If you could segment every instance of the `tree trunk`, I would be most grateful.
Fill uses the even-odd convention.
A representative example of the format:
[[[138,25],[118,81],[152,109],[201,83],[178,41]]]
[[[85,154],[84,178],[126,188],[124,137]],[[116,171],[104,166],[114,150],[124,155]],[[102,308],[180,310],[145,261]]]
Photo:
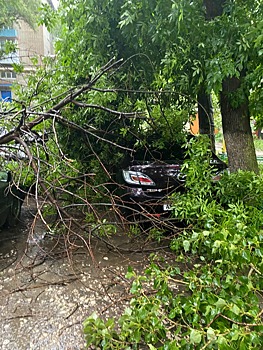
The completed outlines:
[[[251,128],[250,124],[249,107],[248,99],[246,98],[235,107],[233,103],[233,94],[241,87],[241,82],[239,78],[233,77],[224,78],[222,85],[221,99],[220,103],[222,118],[223,131],[228,157],[229,168],[232,173],[239,169],[253,171],[257,173],[259,172]],[[214,18],[223,14],[224,6],[226,4],[226,0],[202,0],[206,11],[206,20],[213,20]]]
[[[213,19],[218,16],[221,16],[223,13],[223,7],[226,1],[227,0],[203,0],[203,3],[205,7],[206,11],[206,19],[209,20]]]
[[[198,111],[199,129],[199,133],[201,134],[205,134],[209,135],[211,142],[211,148],[214,153],[215,151],[215,143],[214,124],[213,109],[211,95],[207,94],[203,88],[201,88],[198,94]]]
[[[233,93],[237,92],[241,84],[240,79],[234,77],[230,78],[227,78],[223,81],[220,103],[222,118],[222,123],[228,158],[230,172],[236,172],[238,169],[250,171],[259,172],[251,128],[248,104],[248,99],[246,98],[242,103],[237,106],[233,106]]]

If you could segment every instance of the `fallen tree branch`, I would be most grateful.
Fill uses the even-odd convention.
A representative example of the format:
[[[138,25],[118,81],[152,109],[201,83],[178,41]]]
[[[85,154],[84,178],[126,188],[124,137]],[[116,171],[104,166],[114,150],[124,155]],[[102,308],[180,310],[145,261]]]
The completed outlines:
[[[105,73],[119,65],[120,62],[122,62],[122,59],[115,62],[112,58],[105,66],[101,68],[95,76],[86,84],[82,86],[75,91],[71,89],[65,98],[60,101],[51,108],[43,113],[37,113],[37,117],[31,121],[25,122],[25,118],[23,117],[24,123],[11,131],[0,137],[0,144],[6,144],[13,141],[17,138],[22,134],[31,130],[36,126],[40,124],[44,121],[58,115],[61,109],[63,108],[85,92],[89,91],[98,81]],[[34,110],[27,110],[27,115],[28,117],[35,114]],[[18,112],[16,115],[22,113],[23,116],[23,110]]]
[[[120,116],[118,117],[133,118],[146,119],[145,115],[144,117],[142,116],[146,113],[140,112],[121,112],[107,108],[103,106],[94,104],[89,104],[73,100],[72,103],[79,107],[86,108],[97,109],[102,110],[115,115]]]

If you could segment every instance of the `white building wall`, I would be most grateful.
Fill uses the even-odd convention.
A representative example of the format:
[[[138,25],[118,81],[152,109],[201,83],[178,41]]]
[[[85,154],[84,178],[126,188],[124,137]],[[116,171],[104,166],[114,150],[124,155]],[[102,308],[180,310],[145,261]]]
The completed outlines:
[[[7,57],[3,57],[0,60],[0,102],[2,95],[5,96],[7,91],[11,91],[12,83],[16,81],[26,84],[26,74],[34,69],[31,59],[33,57],[37,57],[40,65],[43,57],[55,54],[54,53],[53,44],[53,40],[52,36],[48,31],[45,26],[36,27],[35,29],[31,28],[28,24],[22,21],[20,21],[14,25],[15,32],[15,36],[8,38],[4,38],[2,39],[14,40],[17,44],[19,50],[15,53],[11,54]],[[12,63],[22,63],[25,67],[23,75],[17,75],[13,72]],[[42,3],[48,3],[54,10],[55,8],[52,0],[43,0]]]
[[[31,62],[30,58],[34,57],[38,57],[40,62],[43,56],[51,55],[54,53],[53,46],[52,36],[50,34],[44,26],[37,27],[36,29],[32,29],[29,25],[24,22],[20,22],[16,27],[18,35],[18,42],[19,54],[20,62],[28,66],[31,66]]]

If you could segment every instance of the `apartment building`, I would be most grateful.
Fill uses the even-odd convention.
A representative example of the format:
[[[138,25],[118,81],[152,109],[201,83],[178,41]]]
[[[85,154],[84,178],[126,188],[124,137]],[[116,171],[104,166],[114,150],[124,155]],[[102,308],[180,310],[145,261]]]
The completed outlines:
[[[7,28],[0,31],[0,49],[4,47],[6,40],[15,43],[18,49],[14,52],[7,55],[1,56],[0,63],[0,101],[4,101],[8,102],[12,100],[12,85],[15,81],[22,82],[27,72],[32,71],[33,67],[31,60],[32,57],[38,57],[40,63],[43,56],[53,55],[53,39],[51,34],[47,30],[45,26],[40,26],[34,29],[32,29],[27,23],[20,21],[14,24],[13,28]],[[13,68],[14,64],[24,64],[24,71],[23,75],[17,75]],[[54,9],[54,6],[51,0],[46,0],[50,6]]]

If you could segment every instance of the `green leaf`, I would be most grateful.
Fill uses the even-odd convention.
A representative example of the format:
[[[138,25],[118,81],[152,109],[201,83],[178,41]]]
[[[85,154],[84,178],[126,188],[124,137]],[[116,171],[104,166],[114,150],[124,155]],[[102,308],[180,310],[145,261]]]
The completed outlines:
[[[128,266],[127,272],[125,276],[128,280],[129,279],[135,277],[135,273],[132,268],[131,266]]]
[[[140,329],[135,329],[133,333],[133,337],[136,343],[139,343],[141,339],[141,333]]]
[[[224,299],[220,298],[219,298],[215,304],[216,307],[221,309],[228,304],[226,302]]]
[[[188,240],[184,240],[183,243],[183,245],[185,252],[188,252],[190,248],[190,242]]]
[[[251,258],[250,252],[249,251],[245,251],[245,249],[242,253],[242,256],[246,261],[250,262]]]
[[[147,344],[150,350],[155,350],[158,349],[151,344]]]
[[[200,344],[202,339],[202,333],[200,331],[193,329],[192,328],[190,335],[190,343],[193,344]]]
[[[231,310],[235,315],[239,315],[241,311],[239,307],[235,304],[232,304],[234,305],[230,308],[230,312]]]
[[[207,337],[208,341],[211,341],[216,339],[217,338],[215,332],[213,328],[209,327],[207,330]]]

